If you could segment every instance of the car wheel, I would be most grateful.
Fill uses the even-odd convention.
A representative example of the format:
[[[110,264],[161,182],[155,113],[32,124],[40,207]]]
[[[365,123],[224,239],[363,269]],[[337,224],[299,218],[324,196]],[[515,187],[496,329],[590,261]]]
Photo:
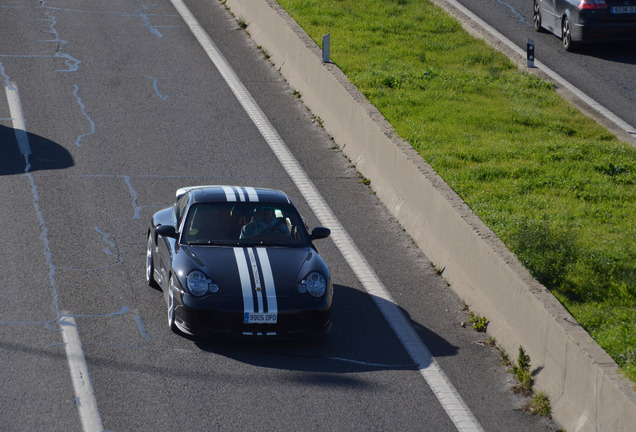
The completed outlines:
[[[542,29],[542,22],[541,17],[539,0],[534,0],[534,6],[533,23],[535,31],[540,32]]]
[[[569,20],[566,16],[562,22],[562,41],[564,49],[569,52],[572,52],[574,48],[574,44],[571,39],[571,29]]]
[[[151,235],[149,234],[147,244],[146,267],[146,280],[149,286],[157,288],[158,284],[154,278],[154,265],[152,255],[152,250],[153,244]]]

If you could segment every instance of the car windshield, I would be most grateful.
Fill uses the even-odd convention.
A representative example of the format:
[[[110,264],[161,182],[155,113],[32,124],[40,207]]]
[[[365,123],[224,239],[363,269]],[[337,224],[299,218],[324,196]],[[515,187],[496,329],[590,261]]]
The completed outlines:
[[[246,245],[299,246],[308,244],[309,239],[305,226],[296,209],[291,205],[271,204],[259,202],[231,203],[221,202],[217,203],[201,203],[192,205],[189,209],[182,229],[181,244],[200,245]]]

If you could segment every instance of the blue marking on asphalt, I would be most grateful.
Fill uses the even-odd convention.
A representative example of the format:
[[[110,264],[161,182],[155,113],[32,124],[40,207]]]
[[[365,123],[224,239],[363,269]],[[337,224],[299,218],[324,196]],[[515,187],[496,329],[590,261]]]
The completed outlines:
[[[9,75],[8,75],[4,66],[1,60],[1,58],[4,56],[0,55],[0,75],[2,75],[5,85],[6,88],[10,90],[17,90],[11,82]]]
[[[627,92],[632,95],[636,95],[636,91],[635,90],[628,87],[624,85],[622,85],[621,88]]]
[[[91,132],[89,133],[80,135],[76,140],[75,143],[77,147],[81,147],[81,141],[84,137],[92,135],[95,133],[95,123],[87,113],[86,108],[82,100],[78,95],[79,87],[76,85],[74,85],[74,90],[73,94],[76,98],[77,101],[80,106],[83,115],[87,119],[91,126]]]
[[[160,38],[164,37],[163,36],[157,29],[157,27],[151,25],[149,16],[151,15],[146,14],[139,10],[137,10],[138,17],[139,15],[143,21],[142,26],[143,27],[147,27],[150,31],[151,33]],[[144,5],[142,7],[143,10],[149,10],[148,6]]]
[[[160,99],[164,100],[164,101],[168,99],[170,97],[167,95],[163,95],[159,92],[158,87],[158,79],[151,76],[147,76],[146,78],[153,80],[153,88]]]
[[[68,41],[61,39],[56,27],[57,23],[56,17],[52,15],[48,10],[44,12],[48,19],[41,19],[37,21],[48,21],[51,23],[49,27],[49,31],[54,35],[54,39],[50,40],[39,40],[39,42],[48,42],[59,43],[62,45],[68,44]]]
[[[131,184],[130,177],[128,176],[124,176],[124,179],[128,187],[133,200],[133,208],[135,209],[134,218],[135,219],[140,219],[140,215],[142,208],[142,207],[138,205],[138,194]]]
[[[137,322],[141,335],[145,338],[147,342],[152,342],[151,338],[149,336],[145,330],[140,316],[138,315],[134,315],[135,319]]]
[[[64,62],[68,69],[64,70],[64,69],[57,70],[57,72],[74,72],[78,70],[81,62],[68,54],[57,53],[56,52],[55,57],[59,58],[63,58],[66,59]]]
[[[517,19],[520,22],[526,25],[531,26],[534,24],[527,22],[524,17],[518,12],[515,10],[513,6],[507,3],[502,0],[497,0],[497,2],[509,8],[512,13]]]

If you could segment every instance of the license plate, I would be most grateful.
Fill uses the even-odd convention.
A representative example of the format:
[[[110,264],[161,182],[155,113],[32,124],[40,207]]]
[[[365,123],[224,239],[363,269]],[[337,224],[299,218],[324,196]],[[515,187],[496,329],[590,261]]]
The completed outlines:
[[[244,315],[244,324],[273,324],[277,323],[277,313],[266,313],[246,312]]]
[[[611,13],[618,14],[635,14],[636,12],[636,6],[615,6],[611,8]]]

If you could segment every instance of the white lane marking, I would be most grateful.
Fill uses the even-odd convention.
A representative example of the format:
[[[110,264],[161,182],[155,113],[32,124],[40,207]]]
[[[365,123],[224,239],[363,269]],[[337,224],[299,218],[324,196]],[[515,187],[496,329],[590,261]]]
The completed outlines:
[[[77,404],[84,432],[102,431],[103,429],[87,367],[81,345],[74,318],[60,315],[58,307],[58,297],[55,280],[56,268],[53,262],[48,235],[48,229],[39,206],[39,195],[34,178],[30,171],[29,157],[31,150],[26,129],[26,122],[22,110],[17,86],[13,83],[7,83],[5,87],[14,130],[19,145],[20,151],[25,157],[26,165],[25,174],[30,181],[34,204],[41,231],[41,238],[44,248],[44,253],[49,271],[49,278],[53,303],[52,309],[58,320],[58,324],[61,328],[71,375],[75,391]]]
[[[73,317],[69,316],[62,316],[58,321],[61,329],[73,385],[75,390],[77,407],[79,412],[82,425],[84,431],[103,431],[101,420],[99,415],[90,377],[76,323]]]
[[[553,80],[568,90],[601,115],[613,123],[632,137],[636,138],[636,127],[629,124],[620,118],[608,109],[573,85],[554,71],[541,62],[535,59],[535,65],[542,70]],[[526,52],[473,13],[465,7],[455,0],[443,0],[460,11],[494,37],[498,40],[502,41],[506,46],[514,51],[524,59],[526,56]]]
[[[483,429],[439,366],[406,317],[389,293],[320,194],[316,187],[289,150],[277,132],[209,37],[186,6],[182,0],[171,0],[173,5],[181,15],[188,26],[263,136],[322,224],[332,229],[332,239],[380,310],[402,344],[413,360],[422,375],[459,431],[482,431]]]
[[[21,154],[25,157],[25,161],[27,165],[25,172],[29,172],[30,168],[28,157],[31,153],[30,145],[26,131],[26,122],[23,113],[17,86],[13,83],[9,83],[9,85],[5,85],[5,90],[12,119],[13,126],[19,149]]]

